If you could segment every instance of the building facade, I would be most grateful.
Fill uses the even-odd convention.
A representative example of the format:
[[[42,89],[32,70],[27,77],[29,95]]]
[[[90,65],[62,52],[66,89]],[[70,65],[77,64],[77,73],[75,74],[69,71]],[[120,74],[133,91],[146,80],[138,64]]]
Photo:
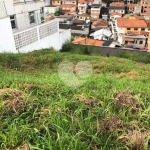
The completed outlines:
[[[6,0],[4,1],[0,0],[0,9],[1,7],[0,14],[0,52],[11,52],[15,53],[22,52],[28,52],[39,49],[44,48],[54,47],[57,51],[58,50],[60,49],[62,44],[60,43],[56,43],[57,40],[58,42],[60,38],[59,29],[59,25],[57,19],[54,19],[48,22],[45,22],[44,13],[44,7],[46,6],[46,2],[42,1],[35,1],[37,2],[30,0],[31,1],[25,3],[20,0],[20,2],[11,0]]]

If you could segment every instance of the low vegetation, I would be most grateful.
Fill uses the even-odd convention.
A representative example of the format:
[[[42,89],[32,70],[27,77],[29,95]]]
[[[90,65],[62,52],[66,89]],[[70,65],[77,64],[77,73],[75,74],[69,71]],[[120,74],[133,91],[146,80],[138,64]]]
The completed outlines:
[[[150,149],[150,92],[150,64],[147,64],[124,58],[83,55],[70,52],[59,53],[53,50],[46,49],[44,50],[36,51],[26,54],[0,54],[0,128],[0,149],[5,150],[79,150],[119,150],[123,149],[130,150],[146,150]],[[88,61],[93,66],[93,73],[82,86],[75,88],[68,87],[59,77],[57,69],[59,65],[63,61],[70,61],[75,65],[81,61]]]

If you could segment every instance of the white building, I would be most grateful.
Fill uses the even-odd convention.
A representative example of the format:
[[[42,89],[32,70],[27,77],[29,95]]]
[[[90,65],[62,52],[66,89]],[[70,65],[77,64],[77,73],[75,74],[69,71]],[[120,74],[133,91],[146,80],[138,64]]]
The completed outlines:
[[[43,9],[46,5],[46,2],[37,0],[36,2],[33,0],[0,0],[0,48],[0,52],[11,52],[15,53],[22,52],[28,52],[39,49],[53,47],[57,50],[59,50],[64,42],[66,41],[61,39],[66,39],[70,38],[71,35],[70,30],[65,31],[66,33],[62,32],[60,33],[59,29],[59,25],[57,19],[52,20],[48,22],[45,22]]]

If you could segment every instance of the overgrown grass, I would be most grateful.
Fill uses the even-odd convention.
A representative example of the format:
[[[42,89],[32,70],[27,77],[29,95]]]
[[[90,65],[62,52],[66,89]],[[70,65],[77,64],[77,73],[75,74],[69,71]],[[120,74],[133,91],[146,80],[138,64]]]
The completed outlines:
[[[137,149],[141,150],[150,148],[149,138],[150,126],[150,91],[150,64],[146,64],[123,58],[112,57],[92,56],[76,54],[55,52],[56,51],[45,49],[47,50],[36,51],[26,54],[0,54],[0,124],[0,149],[14,149],[18,147],[28,148],[35,150],[105,150]],[[81,61],[87,61],[91,63],[93,67],[93,73],[82,86],[75,88],[71,88],[64,84],[62,80],[59,78],[57,70],[58,66],[62,61],[69,61],[75,64]],[[16,100],[25,101],[18,104]],[[119,101],[123,102],[120,105]],[[23,109],[17,109],[21,107]]]

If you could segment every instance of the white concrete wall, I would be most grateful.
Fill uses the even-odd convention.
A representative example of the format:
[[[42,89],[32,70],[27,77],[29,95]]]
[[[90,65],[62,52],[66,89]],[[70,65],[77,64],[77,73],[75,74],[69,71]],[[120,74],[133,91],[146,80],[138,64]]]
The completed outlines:
[[[125,12],[125,10],[119,10],[115,9],[117,10],[111,9],[109,9],[109,14],[111,14],[113,12],[118,12],[122,14],[126,13]]]
[[[7,17],[7,18],[0,19],[0,53],[5,52],[11,52],[15,53],[18,51],[16,51],[14,39],[12,30],[10,22],[10,18]]]
[[[17,50],[22,53],[30,52],[34,50],[38,50],[40,49],[53,47],[56,50],[60,50],[62,46],[63,43],[65,43],[65,41],[71,38],[71,31],[69,30],[64,31],[59,33],[59,26],[58,21],[59,20],[55,19],[51,21],[41,25],[39,25],[35,27],[33,27],[25,31],[22,31],[18,33],[13,34],[16,36],[19,34],[21,35],[23,34],[27,34],[23,32],[25,32],[29,33],[31,29],[32,31],[31,30],[32,33],[34,29],[37,32],[33,34],[33,36],[32,38],[31,36],[32,34],[28,35],[30,39],[31,38],[36,40],[32,43],[28,44],[27,45],[22,47],[22,46]],[[57,20],[57,25],[55,25],[55,27],[57,31],[54,33],[50,35],[43,37],[45,38],[40,38],[40,27],[56,22]],[[28,39],[26,39],[23,41],[21,41],[22,45],[24,45],[25,40],[26,40],[27,43],[31,41],[28,41]],[[47,31],[42,30],[43,33],[47,33]],[[53,30],[55,30],[54,28],[53,26]],[[37,35],[37,39],[36,37]]]
[[[67,30],[60,30],[59,38],[60,42],[61,47],[66,41],[71,39],[71,30],[69,29]]]

